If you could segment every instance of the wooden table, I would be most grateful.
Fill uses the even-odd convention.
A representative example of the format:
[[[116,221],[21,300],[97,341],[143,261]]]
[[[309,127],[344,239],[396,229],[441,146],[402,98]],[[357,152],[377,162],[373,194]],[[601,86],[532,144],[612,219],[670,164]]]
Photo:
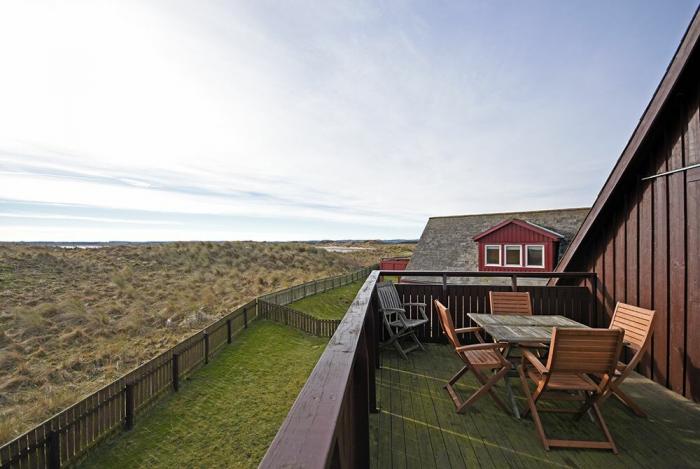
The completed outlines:
[[[496,342],[506,342],[512,346],[508,348],[505,358],[509,359],[511,351],[520,344],[527,343],[537,343],[550,344],[553,327],[568,327],[587,328],[587,326],[560,315],[513,315],[483,314],[469,313],[468,317],[487,332]],[[504,380],[507,394],[511,402],[514,415],[519,418],[519,413],[507,374]],[[510,376],[518,375],[515,373]]]

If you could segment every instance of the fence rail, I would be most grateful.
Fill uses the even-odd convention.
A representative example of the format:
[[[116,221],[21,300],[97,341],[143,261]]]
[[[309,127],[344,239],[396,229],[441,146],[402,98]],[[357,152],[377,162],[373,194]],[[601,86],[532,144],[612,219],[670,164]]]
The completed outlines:
[[[360,280],[364,280],[378,265],[374,265],[351,273],[308,282],[306,283],[291,287],[259,297],[260,300],[279,305],[287,305],[304,298],[310,296],[340,287]]]
[[[279,305],[262,300],[258,301],[258,313],[260,318],[275,321],[300,330],[313,335],[330,338],[335,332],[341,320],[324,319],[320,319],[306,313],[296,310],[284,305]]]
[[[181,380],[205,364],[251,322],[259,318],[259,303],[280,307],[302,298],[345,285],[366,277],[373,268],[366,268],[352,273],[309,282],[256,298],[219,319],[205,328],[111,383],[6,444],[0,447],[0,468],[57,468],[76,460],[97,443],[118,430],[132,428],[135,417],[168,391],[177,391]],[[337,326],[329,324],[320,327],[318,335],[330,337]],[[290,325],[297,327],[307,320],[295,315]],[[272,306],[264,306],[270,311]]]

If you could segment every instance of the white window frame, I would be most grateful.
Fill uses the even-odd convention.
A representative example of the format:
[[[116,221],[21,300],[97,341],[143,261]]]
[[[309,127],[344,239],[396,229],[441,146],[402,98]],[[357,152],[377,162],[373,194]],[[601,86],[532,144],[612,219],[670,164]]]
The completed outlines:
[[[546,263],[545,256],[546,255],[545,246],[540,244],[530,244],[525,246],[525,266],[531,268],[545,268]],[[540,265],[529,264],[528,251],[529,248],[537,248],[541,249],[542,255],[542,264]]]
[[[502,265],[502,256],[501,245],[497,245],[492,244],[488,245],[484,245],[484,265],[487,266],[501,267]],[[497,264],[489,264],[488,261],[488,255],[487,255],[489,248],[496,248],[498,251],[499,260]]]
[[[503,266],[508,267],[523,267],[523,250],[522,245],[510,244],[506,244],[503,248]],[[519,252],[519,264],[507,264],[507,254],[508,248],[517,248]]]

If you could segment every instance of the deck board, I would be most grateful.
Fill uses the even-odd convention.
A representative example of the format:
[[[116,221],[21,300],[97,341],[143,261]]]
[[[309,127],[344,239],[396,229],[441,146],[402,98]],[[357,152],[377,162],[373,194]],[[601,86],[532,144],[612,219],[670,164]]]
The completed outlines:
[[[687,400],[639,375],[632,375],[622,387],[650,414],[648,418],[637,418],[612,397],[603,405],[602,410],[620,451],[620,455],[598,450],[556,449],[545,452],[537,438],[531,418],[518,420],[499,409],[489,397],[482,398],[464,415],[457,414],[450,398],[443,388],[444,383],[461,367],[461,363],[446,345],[426,344],[427,352],[413,352],[406,361],[392,351],[382,353],[382,368],[377,371],[377,395],[380,412],[370,417],[373,467],[421,468],[504,467],[520,468],[541,467],[622,467],[700,467],[700,405]],[[569,415],[541,414],[549,437],[601,439],[598,427],[586,417],[574,423]],[[476,389],[476,381],[471,377],[457,387],[465,397]],[[513,388],[521,409],[526,405],[518,378],[511,378]],[[504,384],[498,383],[495,390],[505,400]],[[550,405],[571,405],[564,402]]]

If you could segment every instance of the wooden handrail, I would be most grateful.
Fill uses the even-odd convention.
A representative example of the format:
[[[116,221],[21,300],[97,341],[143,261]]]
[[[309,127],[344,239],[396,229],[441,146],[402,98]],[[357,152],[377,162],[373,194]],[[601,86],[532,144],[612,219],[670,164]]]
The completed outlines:
[[[390,276],[400,276],[404,277],[408,276],[417,277],[477,277],[489,278],[496,277],[509,278],[514,276],[521,278],[592,278],[596,276],[595,272],[518,272],[512,271],[494,272],[472,271],[442,271],[412,270],[381,270],[379,275]]]
[[[342,460],[347,467],[369,467],[369,412],[376,408],[374,387],[375,383],[374,376],[377,348],[374,317],[374,304],[375,288],[380,272],[374,270],[364,283],[297,398],[261,463],[260,468],[296,467],[313,468],[330,467],[334,461]]]

